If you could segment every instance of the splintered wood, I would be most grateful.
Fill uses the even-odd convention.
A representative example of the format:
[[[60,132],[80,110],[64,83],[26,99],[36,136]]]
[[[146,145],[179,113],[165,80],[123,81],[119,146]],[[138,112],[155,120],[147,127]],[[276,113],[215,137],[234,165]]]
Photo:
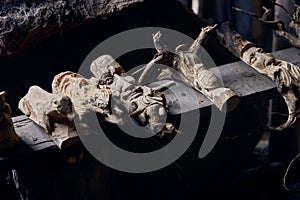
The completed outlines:
[[[300,68],[292,63],[284,60],[274,58],[272,54],[266,52],[261,48],[257,47],[252,43],[244,39],[241,35],[237,33],[233,30],[232,25],[228,22],[224,22],[218,32],[219,36],[225,47],[227,47],[232,53],[238,57],[244,62],[256,70],[260,73],[265,75],[272,79],[276,84],[278,90],[284,99],[287,105],[288,111],[288,117],[287,121],[283,124],[277,127],[269,127],[275,130],[280,131],[288,127],[293,124],[298,116],[299,112],[299,104],[300,74]]]
[[[10,116],[11,114],[11,110],[10,105],[6,102],[5,97],[6,93],[7,92],[4,91],[0,92],[0,152],[1,152],[9,148],[14,146],[20,139],[16,133],[14,128],[12,120]]]

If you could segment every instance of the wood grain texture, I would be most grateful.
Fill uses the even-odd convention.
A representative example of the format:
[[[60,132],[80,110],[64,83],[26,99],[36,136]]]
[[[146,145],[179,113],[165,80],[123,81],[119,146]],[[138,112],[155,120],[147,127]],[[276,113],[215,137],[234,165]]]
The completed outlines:
[[[14,54],[15,50],[35,40],[39,40],[59,32],[64,29],[68,29],[93,20],[106,18],[113,15],[117,15],[123,11],[139,5],[146,2],[150,2],[155,0],[89,0],[88,1],[82,0],[52,0],[48,1],[30,0],[21,0],[17,1],[4,1],[0,3],[0,55],[10,55]]]

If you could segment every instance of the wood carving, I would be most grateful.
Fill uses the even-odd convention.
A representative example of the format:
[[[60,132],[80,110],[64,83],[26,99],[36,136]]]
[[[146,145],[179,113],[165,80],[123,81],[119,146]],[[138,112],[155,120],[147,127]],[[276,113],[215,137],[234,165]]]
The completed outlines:
[[[213,72],[205,68],[205,67],[198,55],[200,47],[210,33],[214,30],[216,26],[208,26],[204,28],[203,27],[198,37],[194,42],[187,51],[182,51],[178,50],[184,45],[177,46],[175,53],[172,52],[163,47],[164,45],[160,43],[161,33],[159,32],[153,35],[154,45],[157,51],[154,59],[149,63],[144,72],[141,76],[139,81],[142,82],[146,72],[155,62],[169,66],[180,72],[180,79],[184,82],[191,86],[195,89],[200,92],[213,102],[219,110],[228,112],[232,110],[238,105],[239,101],[239,97],[232,91],[228,88],[224,87],[220,78],[216,76]]]
[[[92,64],[90,69],[95,76],[88,79],[77,73],[69,71],[61,72],[54,77],[52,84],[52,94],[37,86],[31,86],[28,92],[19,102],[18,108],[32,120],[42,127],[50,136],[57,145],[61,148],[70,144],[69,139],[78,138],[75,125],[75,118],[80,124],[89,112],[95,112],[101,115],[100,122],[106,121],[115,124],[122,125],[128,122],[128,118],[134,119],[136,123],[144,127],[153,134],[176,133],[179,131],[170,123],[165,123],[167,116],[167,109],[166,100],[163,94],[158,91],[162,88],[174,83],[172,81],[167,85],[163,85],[156,88],[151,88],[146,86],[138,85],[134,78],[128,75],[122,67],[109,55],[103,55],[96,59]]]
[[[164,123],[167,117],[167,107],[165,98],[159,91],[160,87],[152,89],[146,86],[138,85],[134,78],[128,75],[122,67],[109,55],[103,55],[96,59],[91,65],[90,71],[91,70],[95,77],[88,79],[77,73],[69,72],[63,72],[55,76],[52,85],[52,90],[54,94],[61,94],[66,95],[72,100],[76,114],[81,120],[87,112],[92,111],[100,113],[104,121],[120,125],[123,125],[128,122],[128,116],[138,124],[144,126],[152,133],[157,133],[161,131],[164,133],[175,133],[177,131],[173,125],[169,123]]]
[[[218,32],[218,34],[224,46],[228,48],[234,55],[238,57],[244,62],[262,74],[263,74],[275,81],[278,90],[284,99],[287,105],[288,111],[288,117],[287,121],[283,124],[275,128],[270,126],[270,128],[275,130],[280,131],[288,127],[294,123],[299,114],[298,105],[300,82],[300,68],[292,63],[283,60],[277,59],[271,54],[266,52],[261,48],[257,47],[251,42],[246,40],[232,28],[232,25],[228,22],[224,22]]]
[[[69,71],[65,71],[58,74],[54,77],[52,84],[52,93],[59,95],[65,95],[69,97],[72,101],[75,110],[78,116],[82,116],[81,115],[89,110],[95,111],[104,115],[109,113],[109,109],[106,109],[110,102],[111,90],[105,86],[99,86],[95,83],[91,82],[90,80],[85,78],[80,74]]]
[[[20,110],[32,120],[43,128],[50,136],[52,140],[56,143],[59,148],[63,148],[78,140],[78,136],[75,129],[74,120],[74,113],[73,106],[71,100],[68,96],[59,94],[52,94],[44,90],[38,86],[31,86],[28,91],[28,92],[19,102],[18,106]]]
[[[90,68],[95,77],[94,81],[96,80],[99,86],[107,86],[113,91],[112,94],[113,102],[112,109],[116,109],[115,113],[119,113],[118,115],[129,113],[130,117],[134,119],[139,125],[146,126],[152,134],[159,132],[166,133],[177,133],[178,131],[171,123],[165,123],[167,116],[167,106],[165,96],[159,91],[163,88],[175,83],[171,81],[165,85],[153,88],[141,85],[132,76],[128,75],[122,67],[109,55],[103,55],[96,59],[92,64]]]
[[[10,116],[11,114],[11,110],[10,105],[6,102],[5,97],[6,93],[7,92],[4,91],[0,92],[0,152],[1,152],[13,146],[20,140],[14,129],[13,123]]]
[[[269,17],[271,13],[271,9],[264,7],[263,6],[264,12],[262,16],[257,15],[256,13],[252,13],[241,9],[239,8],[233,7],[234,10],[245,14],[254,17],[263,23],[271,27],[274,31],[275,35],[286,39],[289,43],[297,48],[300,48],[300,7],[296,3],[295,6],[295,10],[293,14],[292,14],[282,5],[275,2],[273,1],[275,0],[269,0],[276,6],[278,6],[282,8],[286,13],[290,20],[289,24],[285,24],[283,21],[279,20],[268,20],[268,16]]]

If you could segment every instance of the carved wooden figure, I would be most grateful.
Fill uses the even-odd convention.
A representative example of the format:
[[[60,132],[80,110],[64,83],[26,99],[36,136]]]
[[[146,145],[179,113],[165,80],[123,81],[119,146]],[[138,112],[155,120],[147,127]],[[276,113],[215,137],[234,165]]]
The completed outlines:
[[[112,109],[115,109],[114,106],[118,107],[119,112],[124,114],[128,113],[137,123],[148,128],[150,132],[154,134],[160,131],[163,133],[177,133],[178,131],[171,123],[165,123],[168,111],[165,96],[159,91],[163,88],[175,84],[171,81],[165,85],[154,88],[152,88],[142,85],[131,76],[127,74],[123,68],[109,55],[103,55],[96,59],[92,64],[90,69],[98,82],[98,86],[108,86],[112,91],[113,105]]]
[[[218,32],[218,34],[224,46],[228,48],[232,53],[238,57],[247,64],[262,74],[263,74],[275,81],[278,90],[284,99],[287,105],[288,109],[288,118],[286,122],[278,127],[271,127],[271,129],[281,131],[289,126],[294,123],[299,113],[298,106],[300,82],[300,68],[292,63],[282,60],[274,58],[272,54],[266,52],[261,48],[257,47],[251,42],[246,40],[232,28],[232,25],[228,22],[224,22]]]
[[[71,100],[75,111],[78,117],[82,117],[82,115],[89,110],[98,112],[104,115],[108,114],[110,112],[107,108],[110,102],[111,90],[105,86],[98,86],[97,84],[77,73],[69,71],[65,71],[58,74],[54,77],[52,84],[52,93],[59,95],[64,95],[68,96]]]
[[[13,123],[10,116],[11,114],[11,110],[10,105],[6,102],[5,97],[6,93],[7,92],[4,91],[0,92],[0,152],[5,150],[14,145],[20,140],[14,129]]]
[[[78,138],[75,128],[74,121],[73,122],[74,116],[73,106],[71,100],[68,96],[59,94],[52,94],[44,90],[38,86],[31,86],[28,91],[28,92],[19,102],[18,106],[21,111],[32,120],[43,128],[50,136],[52,140],[56,143],[59,148],[63,148],[70,144]]]
[[[178,50],[184,45],[179,45],[176,49],[175,53],[168,50],[163,47],[164,45],[160,44],[161,33],[159,32],[153,35],[154,45],[157,51],[156,57],[149,63],[148,68],[152,67],[151,63],[152,64],[156,62],[162,64],[169,66],[180,72],[181,77],[180,79],[190,85],[195,89],[199,91],[209,99],[216,105],[219,110],[224,111],[231,111],[237,106],[239,102],[239,98],[233,91],[228,88],[224,87],[220,78],[216,76],[213,72],[206,68],[203,63],[199,57],[198,52],[203,42],[208,36],[215,28],[217,26],[207,26],[202,29],[198,37],[194,42],[189,48],[188,50],[182,51]],[[145,74],[144,72],[141,76],[140,80],[141,82]]]
[[[160,87],[152,89],[146,86],[138,85],[134,78],[128,75],[122,67],[109,55],[103,55],[96,59],[91,65],[90,69],[95,76],[88,79],[85,78],[80,74],[68,71],[62,72],[55,76],[52,85],[53,94],[62,94],[68,96],[72,101],[76,115],[79,120],[83,119],[87,112],[93,111],[99,113],[103,121],[105,121],[120,125],[123,125],[127,123],[129,119],[133,119],[138,124],[146,127],[150,132],[154,134],[161,131],[165,133],[173,133],[177,132],[176,128],[170,123],[165,123],[167,116],[167,107],[165,98],[163,94],[159,92]]]

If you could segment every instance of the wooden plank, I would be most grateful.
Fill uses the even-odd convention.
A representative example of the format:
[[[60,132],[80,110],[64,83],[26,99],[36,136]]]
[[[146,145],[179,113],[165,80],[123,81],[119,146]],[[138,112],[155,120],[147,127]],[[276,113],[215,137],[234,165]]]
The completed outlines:
[[[37,151],[47,148],[52,147],[56,147],[56,145],[50,137],[44,130],[44,129],[31,120],[26,116],[24,115],[19,115],[21,116],[14,117],[12,118],[14,125],[15,130],[18,135],[20,136],[22,141],[29,146],[32,150]]]

